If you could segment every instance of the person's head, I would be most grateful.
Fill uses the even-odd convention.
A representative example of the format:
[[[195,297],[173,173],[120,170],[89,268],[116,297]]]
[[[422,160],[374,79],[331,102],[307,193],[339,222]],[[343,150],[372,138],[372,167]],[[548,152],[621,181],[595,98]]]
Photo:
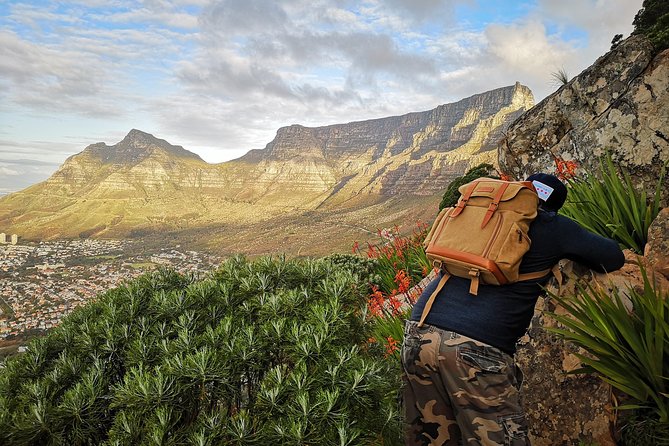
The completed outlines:
[[[560,179],[553,175],[541,173],[536,173],[529,176],[526,181],[529,181],[533,183],[536,189],[540,199],[540,205],[544,210],[556,212],[561,208],[565,201],[567,196],[567,188]]]

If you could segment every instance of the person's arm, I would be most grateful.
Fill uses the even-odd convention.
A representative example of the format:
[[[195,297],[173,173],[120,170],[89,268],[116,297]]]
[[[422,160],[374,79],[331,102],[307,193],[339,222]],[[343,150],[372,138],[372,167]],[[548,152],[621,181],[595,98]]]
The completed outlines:
[[[625,259],[624,255],[617,242],[613,240],[595,234],[585,229],[571,219],[563,218],[564,219],[560,236],[560,242],[566,258],[580,263],[589,268],[601,273],[610,272],[620,269],[624,265]]]

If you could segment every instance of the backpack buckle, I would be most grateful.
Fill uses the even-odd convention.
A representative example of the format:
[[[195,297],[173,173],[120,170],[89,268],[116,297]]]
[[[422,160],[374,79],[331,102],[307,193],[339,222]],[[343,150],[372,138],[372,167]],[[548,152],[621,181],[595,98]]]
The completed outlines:
[[[480,270],[476,269],[470,269],[468,273],[471,278],[469,293],[473,295],[477,295],[478,291],[479,283]]]

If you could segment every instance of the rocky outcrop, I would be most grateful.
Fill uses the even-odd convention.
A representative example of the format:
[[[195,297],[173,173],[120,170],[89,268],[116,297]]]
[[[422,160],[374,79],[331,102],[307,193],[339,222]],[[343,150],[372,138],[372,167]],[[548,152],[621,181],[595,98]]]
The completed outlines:
[[[651,192],[656,184],[662,164],[669,161],[669,49],[654,57],[651,44],[641,36],[633,36],[623,42],[521,117],[511,125],[498,149],[500,169],[516,178],[525,178],[528,174],[539,171],[553,173],[556,169],[555,159],[573,160],[583,169],[596,172],[599,158],[608,151],[612,153],[614,161],[629,173],[637,185],[643,185]],[[663,203],[669,202],[669,187],[662,187]]]
[[[658,183],[663,166],[669,159],[669,50],[654,56],[651,45],[640,35],[629,38],[511,124],[498,148],[500,170],[516,178],[523,178],[534,172],[557,173],[557,161],[573,161],[577,166],[576,175],[597,171],[600,157],[608,151],[616,164],[630,175],[634,183],[652,193]],[[547,313],[566,313],[553,298],[540,298],[528,335],[523,338],[517,354],[518,361],[525,372],[524,401],[531,429],[532,444],[537,446],[585,444],[616,445],[613,429],[614,412],[611,388],[600,379],[590,375],[569,375],[570,371],[580,367],[575,348],[545,329],[557,324]],[[563,286],[563,294],[574,294],[576,281],[586,282],[596,280],[602,287],[617,288],[623,296],[629,288],[642,286],[639,262],[647,269],[666,290],[669,284],[663,276],[669,274],[669,212],[665,208],[650,226],[644,258],[626,251],[626,263],[622,269],[607,275],[594,275],[570,262],[565,263],[565,271],[569,278]],[[665,206],[669,198],[666,176],[660,188]],[[557,292],[557,287],[549,287],[549,291]]]
[[[109,146],[103,142],[90,145],[81,152],[68,158],[65,162],[44,184],[44,189],[79,196],[92,192],[94,197],[106,196],[120,196],[164,188],[194,186],[192,179],[199,171],[210,168],[198,155],[187,150],[180,146],[175,146],[148,133],[132,129],[124,139],[115,145]]]

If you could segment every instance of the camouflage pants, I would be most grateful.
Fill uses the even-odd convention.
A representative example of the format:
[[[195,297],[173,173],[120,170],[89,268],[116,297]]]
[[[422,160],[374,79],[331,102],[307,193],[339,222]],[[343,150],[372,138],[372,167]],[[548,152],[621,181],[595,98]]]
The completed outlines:
[[[524,446],[529,445],[526,420],[520,404],[519,391],[521,375],[511,356],[498,349],[464,336],[428,325],[418,328],[417,322],[407,321],[401,355],[404,370],[405,442],[407,446],[478,445],[489,445]]]

